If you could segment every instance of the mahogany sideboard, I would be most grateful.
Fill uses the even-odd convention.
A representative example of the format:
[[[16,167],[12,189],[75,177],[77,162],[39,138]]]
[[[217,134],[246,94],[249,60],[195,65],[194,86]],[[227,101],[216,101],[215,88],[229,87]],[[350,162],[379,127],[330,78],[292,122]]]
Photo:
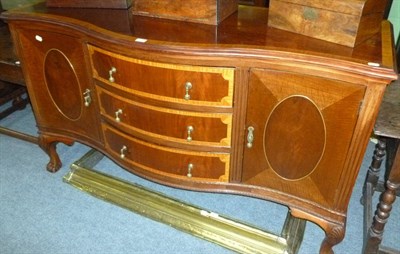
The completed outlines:
[[[379,33],[354,48],[338,45],[267,27],[268,8],[238,6],[239,10],[216,26],[134,16],[127,10],[47,8],[42,3],[3,13],[0,17],[9,23],[23,70],[39,131],[40,146],[51,156],[46,169],[55,173],[62,165],[56,151],[56,143],[61,142],[68,144],[78,141],[101,151],[121,166],[133,173],[161,184],[199,191],[230,193],[251,196],[279,203],[288,207],[292,215],[318,224],[327,234],[320,247],[320,253],[333,253],[332,247],[340,242],[345,235],[346,215],[350,197],[386,86],[397,77],[396,73],[391,25],[385,20]]]

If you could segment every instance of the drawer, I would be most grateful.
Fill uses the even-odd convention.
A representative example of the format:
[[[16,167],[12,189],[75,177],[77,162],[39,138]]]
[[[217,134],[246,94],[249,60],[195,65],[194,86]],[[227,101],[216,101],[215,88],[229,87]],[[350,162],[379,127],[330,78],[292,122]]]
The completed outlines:
[[[166,175],[186,179],[213,181],[228,181],[229,177],[229,167],[230,155],[226,153],[193,152],[184,150],[165,147],[160,146],[145,142],[127,135],[103,123],[103,128],[106,144],[106,150],[112,155],[127,166],[157,174]]]
[[[126,130],[140,133],[157,138],[166,139],[169,143],[171,141],[188,144],[221,147],[230,147],[231,143],[231,135],[232,115],[225,113],[203,113],[177,110],[157,107],[130,100],[112,93],[100,87],[97,88],[99,98],[101,113],[107,120],[113,122],[115,126],[119,126]]]
[[[233,96],[234,68],[210,67],[170,64],[147,61],[131,58],[121,55],[115,54],[89,45],[89,47],[94,78],[104,83],[140,96],[153,99],[172,102],[176,102],[185,104],[214,106],[232,107]]]

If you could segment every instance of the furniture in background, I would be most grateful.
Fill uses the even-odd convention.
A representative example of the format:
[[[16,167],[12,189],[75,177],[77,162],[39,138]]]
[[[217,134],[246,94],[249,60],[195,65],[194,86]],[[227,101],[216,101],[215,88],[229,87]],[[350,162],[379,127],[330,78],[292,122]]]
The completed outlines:
[[[135,16],[127,10],[95,9],[66,9],[48,8],[42,3],[34,6],[2,13],[1,17],[9,23],[26,78],[27,86],[40,133],[39,144],[51,157],[47,169],[53,173],[62,166],[56,150],[57,142],[68,144],[79,141],[101,151],[130,172],[165,185],[200,191],[241,194],[273,201],[289,207],[292,216],[316,223],[325,231],[326,237],[321,245],[320,253],[328,253],[344,238],[348,203],[387,84],[396,78],[393,55],[392,33],[388,22],[383,22],[381,31],[355,48],[343,46],[267,27],[268,8],[239,6],[239,11],[215,26]]]
[[[400,151],[399,147],[400,141],[400,81],[398,80],[389,86],[385,94],[374,129],[374,133],[378,140],[371,164],[369,168],[363,190],[363,195],[362,202],[364,206],[364,244],[363,248],[365,254],[388,253],[399,253],[399,250],[395,250],[381,245],[385,225],[390,222],[390,213],[392,209],[392,205],[397,197],[400,193]],[[372,215],[372,198],[375,191],[382,192],[376,211]],[[385,168],[385,172],[381,175],[381,165],[385,158],[386,155]],[[397,45],[397,55],[399,60],[399,45]],[[378,179],[383,178],[383,180]]]
[[[20,69],[19,63],[14,53],[9,31],[7,26],[4,22],[0,22],[0,46],[1,50],[0,61],[0,105],[3,105],[11,100],[13,102],[11,106],[7,108],[0,113],[0,119],[10,114],[16,110],[24,108],[26,105],[27,101],[23,99],[22,95],[26,93],[26,90],[24,86],[24,82],[21,67]],[[0,2],[0,12],[4,11]]]
[[[397,194],[399,197],[400,183],[400,151],[399,147],[400,139],[400,83],[396,83],[391,85],[388,90],[383,102],[374,131],[375,135],[379,138],[376,147],[371,165],[369,168],[363,192],[364,218],[364,253],[368,254],[377,253],[397,253],[399,252],[380,245],[382,241],[384,228],[386,223],[390,222],[390,213]],[[378,206],[374,214],[372,214],[372,197],[375,191],[382,192],[380,197]],[[386,154],[385,173],[382,181],[379,181],[380,175],[380,168]]]
[[[374,128],[374,134],[377,138],[378,142],[374,151],[371,164],[368,171],[363,188],[363,196],[361,201],[364,206],[364,236],[363,253],[367,254],[386,253],[399,253],[399,250],[394,250],[388,247],[382,245],[384,227],[390,220],[389,216],[392,209],[392,205],[400,192],[400,151],[399,147],[400,141],[400,80],[398,79],[389,85],[385,93]],[[373,215],[372,213],[372,198],[375,192],[381,192],[378,205]],[[400,67],[400,38],[398,38],[396,45],[397,66]],[[392,1],[390,0],[388,6],[383,17],[388,18]],[[383,175],[381,172],[381,164],[385,160],[385,170]]]
[[[8,27],[5,23],[0,21],[0,94],[0,105],[11,104],[0,112],[0,119],[4,118],[17,110],[24,109],[29,102],[29,99],[26,93],[26,87],[20,63],[16,56]],[[37,143],[37,138],[11,129],[0,126],[0,133],[8,135],[25,140],[30,142]],[[0,12],[4,11],[0,2]]]

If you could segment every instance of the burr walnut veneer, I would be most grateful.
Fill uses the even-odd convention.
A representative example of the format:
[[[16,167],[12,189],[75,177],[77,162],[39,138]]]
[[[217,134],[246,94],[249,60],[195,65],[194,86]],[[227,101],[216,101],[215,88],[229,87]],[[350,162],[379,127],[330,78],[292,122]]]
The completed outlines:
[[[2,18],[9,23],[21,62],[39,131],[40,145],[50,156],[48,171],[56,171],[62,166],[55,148],[58,142],[69,144],[78,141],[98,149],[126,169],[145,178],[167,185],[201,191],[231,193],[256,197],[279,203],[289,207],[292,215],[318,224],[327,234],[321,246],[321,253],[332,253],[332,247],[344,238],[347,206],[380,104],[386,85],[396,78],[391,28],[389,22],[383,22],[380,32],[354,49],[267,27],[268,9],[264,8],[239,6],[239,10],[216,26],[138,16],[132,16],[130,10],[92,9],[52,9],[40,4],[2,14]]]

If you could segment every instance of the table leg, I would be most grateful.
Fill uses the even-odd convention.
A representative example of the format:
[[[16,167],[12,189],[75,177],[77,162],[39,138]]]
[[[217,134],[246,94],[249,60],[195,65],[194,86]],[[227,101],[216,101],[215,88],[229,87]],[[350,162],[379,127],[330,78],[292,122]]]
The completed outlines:
[[[381,195],[377,210],[373,219],[372,224],[368,231],[366,238],[364,249],[364,254],[379,253],[379,246],[382,241],[383,234],[384,228],[389,218],[392,206],[396,198],[396,190],[400,188],[400,149],[396,148],[397,152],[395,154],[394,161],[388,175],[388,179],[386,182],[386,190]]]
[[[363,196],[366,195],[366,186],[368,183],[371,184],[372,190],[371,196],[373,193],[378,183],[380,171],[380,168],[382,164],[382,162],[386,154],[386,140],[381,138],[380,138],[375,148],[373,158],[367,174],[366,181],[364,185],[363,194]],[[363,197],[362,202],[366,201]]]

